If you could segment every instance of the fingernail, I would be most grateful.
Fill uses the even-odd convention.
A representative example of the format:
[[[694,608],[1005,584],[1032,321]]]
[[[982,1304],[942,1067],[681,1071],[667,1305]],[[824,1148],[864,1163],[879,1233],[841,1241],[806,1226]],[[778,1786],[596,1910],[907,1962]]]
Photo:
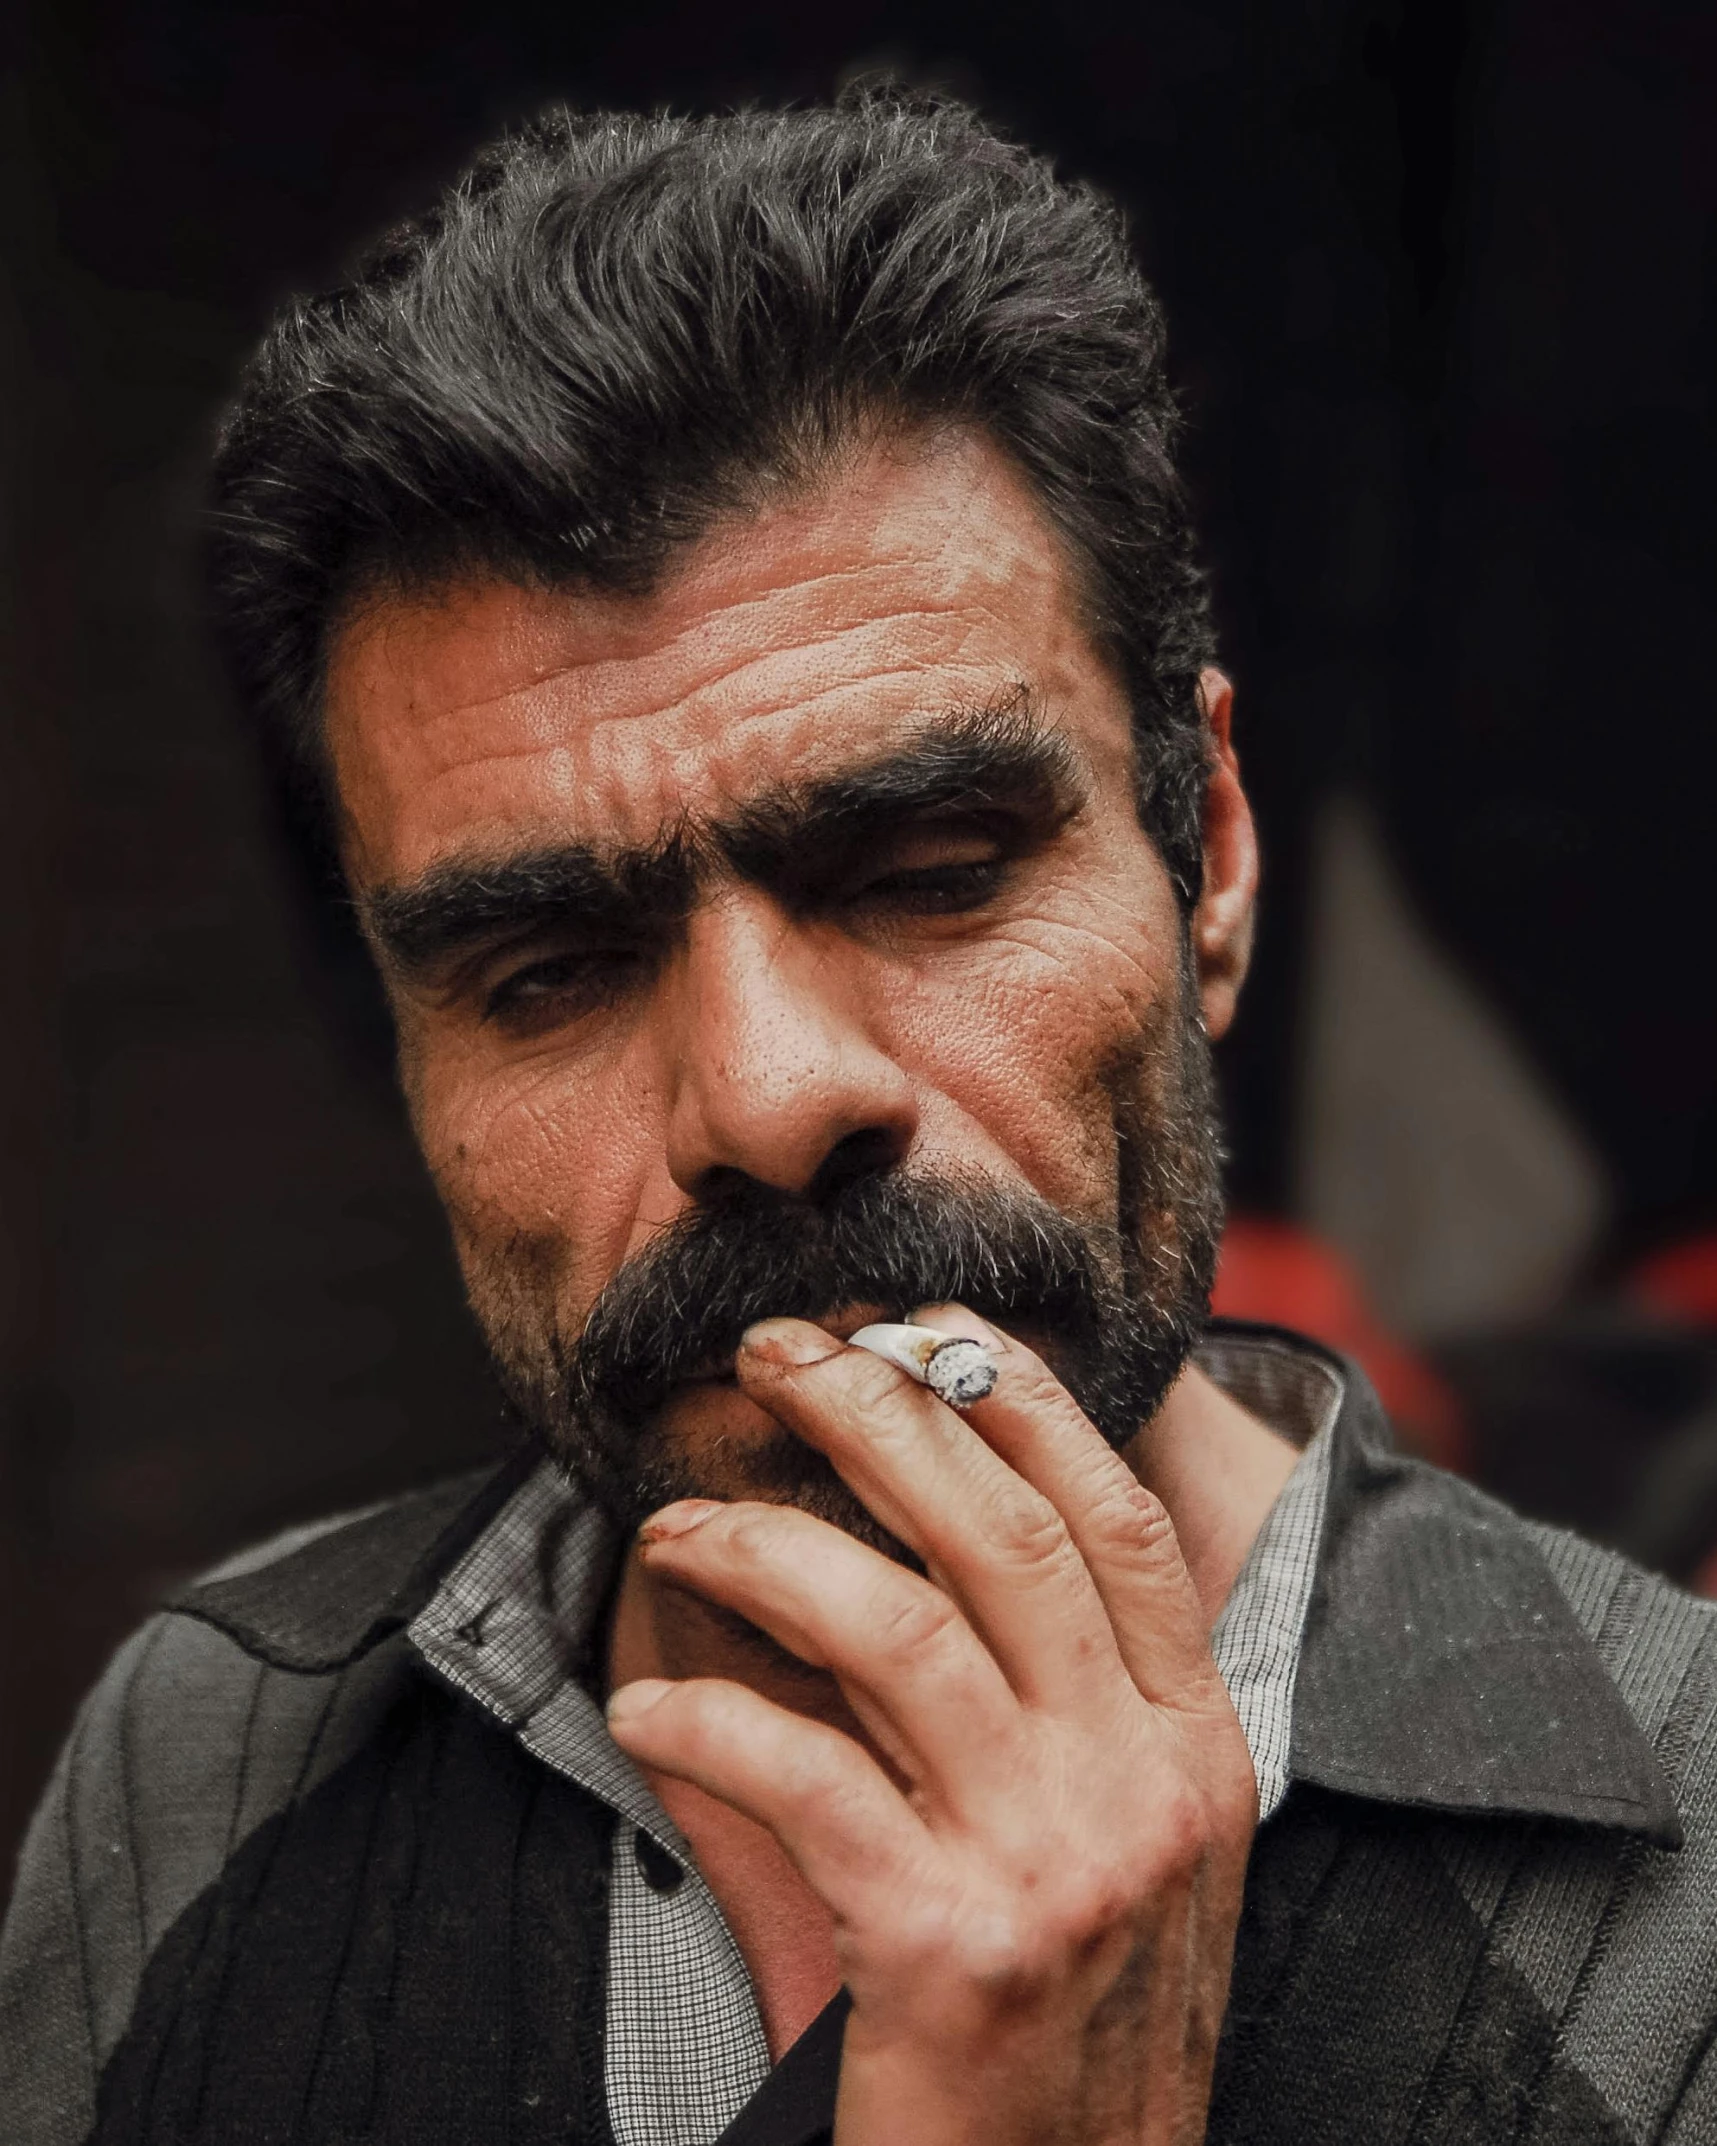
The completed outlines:
[[[908,1314],[907,1324],[934,1328],[942,1332],[978,1342],[999,1354],[1005,1352],[1008,1346],[1006,1338],[965,1307],[956,1303],[939,1303],[920,1306]]]
[[[824,1360],[840,1352],[843,1345],[809,1322],[793,1319],[773,1319],[756,1323],[741,1338],[741,1351],[769,1362],[790,1366],[807,1366]]]
[[[637,1720],[654,1708],[672,1688],[670,1680],[642,1679],[624,1685],[609,1696],[605,1712],[610,1726],[621,1725]]]
[[[667,1506],[651,1516],[641,1525],[638,1532],[640,1542],[648,1544],[685,1535],[699,1527],[721,1508],[721,1501],[702,1499],[686,1499]]]

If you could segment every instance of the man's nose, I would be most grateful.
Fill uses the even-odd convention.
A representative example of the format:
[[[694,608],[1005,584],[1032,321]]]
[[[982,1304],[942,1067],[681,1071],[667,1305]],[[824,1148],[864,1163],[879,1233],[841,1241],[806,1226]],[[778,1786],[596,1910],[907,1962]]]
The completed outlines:
[[[744,889],[701,906],[691,921],[675,994],[674,1072],[667,1163],[675,1183],[692,1199],[705,1199],[730,1175],[755,1179],[796,1195],[813,1197],[845,1176],[886,1169],[906,1156],[918,1127],[917,1103],[906,1072],[870,1036],[858,981],[835,952],[766,898]]]

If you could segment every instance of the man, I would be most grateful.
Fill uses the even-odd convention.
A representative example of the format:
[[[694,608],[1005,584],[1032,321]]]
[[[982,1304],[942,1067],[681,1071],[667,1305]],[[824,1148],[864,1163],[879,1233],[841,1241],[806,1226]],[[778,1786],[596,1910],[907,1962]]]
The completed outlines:
[[[503,148],[341,290],[281,318],[247,379],[219,450],[215,570],[228,649],[267,751],[339,868],[389,990],[406,1093],[483,1328],[530,1438],[505,1468],[272,1544],[192,1587],[124,1651],[86,1708],[25,1852],[0,1993],[8,2138],[33,2141],[1020,2142],[1694,2140],[1717,2138],[1712,1618],[1701,1606],[1398,1455],[1358,1374],[1291,1335],[1204,1328],[1221,1204],[1207,1049],[1230,1023],[1247,958],[1257,861],[1173,449],[1159,319],[1107,207],[956,110],[866,98],[830,110],[696,122],[555,118]],[[996,1385],[962,1413],[850,1335],[903,1318],[990,1350]]]

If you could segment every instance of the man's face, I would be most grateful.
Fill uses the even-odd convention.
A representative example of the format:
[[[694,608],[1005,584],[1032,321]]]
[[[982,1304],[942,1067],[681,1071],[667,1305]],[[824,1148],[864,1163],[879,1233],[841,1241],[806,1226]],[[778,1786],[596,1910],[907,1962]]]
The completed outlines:
[[[1138,822],[1129,711],[1119,682],[1091,645],[1057,540],[1023,484],[983,440],[958,434],[866,450],[822,490],[716,529],[642,599],[472,580],[425,599],[380,598],[353,617],[333,648],[326,705],[348,868],[396,1007],[405,1084],[422,1147],[448,1209],[476,1311],[515,1393],[629,1522],[659,1497],[689,1490],[828,1498],[726,1374],[734,1319],[795,1311],[850,1328],[902,1298],[957,1293],[1024,1330],[1038,1347],[1103,1350],[1129,1301],[1146,1312],[1140,1365],[1090,1370],[1090,1409],[1122,1438],[1178,1369],[1206,1282],[1218,1208],[1199,994],[1210,931],[1188,933],[1160,856]],[[629,1338],[678,1353],[660,1385],[634,1360],[628,1388],[582,1386],[577,1342],[595,1308],[590,1345],[604,1371]],[[983,1303],[987,1243],[1014,1262]],[[1084,1258],[1091,1271],[1058,1293],[1047,1270]],[[1203,1009],[1225,1022],[1235,963]],[[945,1273],[936,1247],[953,1238],[961,1259]]]

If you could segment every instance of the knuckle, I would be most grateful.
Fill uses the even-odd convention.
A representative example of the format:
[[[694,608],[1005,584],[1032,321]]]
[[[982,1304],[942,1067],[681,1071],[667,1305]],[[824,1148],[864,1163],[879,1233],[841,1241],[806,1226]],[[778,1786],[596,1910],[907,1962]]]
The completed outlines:
[[[927,1889],[894,1910],[889,1919],[887,1941],[891,1969],[902,1984],[941,1982],[946,1973],[950,1952],[950,1931],[955,1920],[946,1901]]]
[[[866,1349],[850,1348],[809,1367],[800,1375],[849,1406],[866,1412],[909,1398],[919,1390],[904,1370]]]
[[[997,1551],[1013,1563],[1029,1566],[1057,1566],[1072,1553],[1072,1541],[1063,1518],[1049,1500],[1023,1488],[997,1496],[988,1519],[987,1535]]]
[[[1059,1904],[1055,1923],[1058,1953],[1064,1957],[1081,1958],[1106,1944],[1118,1931],[1132,1926],[1148,1893],[1137,1870],[1125,1864],[1103,1862],[1084,1868],[1070,1881]]]
[[[1221,1844],[1248,1844],[1259,1823],[1259,1794],[1256,1767],[1242,1734],[1239,1738],[1231,1762],[1219,1768],[1209,1793],[1209,1830],[1214,1839]]]
[[[1129,1498],[1130,1522],[1137,1544],[1141,1549],[1178,1548],[1178,1541],[1173,1521],[1167,1507],[1157,1495],[1143,1484],[1134,1481]]]
[[[901,1983],[931,1989],[961,2017],[998,2022],[1041,2007],[1090,1970],[1096,1956],[1128,1952],[1136,1945],[1143,1901],[1136,1871],[1122,1860],[1087,1865],[1051,1881],[1039,1865],[1018,1870],[1011,1885],[994,1878],[961,1886],[950,1895],[923,1896],[891,1917],[886,1942],[891,1971]]]
[[[1161,1500],[1128,1472],[1121,1478],[1112,1479],[1099,1494],[1091,1510],[1090,1525],[1108,1545],[1134,1559],[1179,1555],[1178,1539],[1171,1516]]]
[[[779,1792],[789,1801],[815,1804],[822,1815],[837,1827],[844,1821],[856,1829],[861,1817],[851,1783],[822,1740],[815,1737],[788,1737],[780,1739],[770,1756],[770,1769]]]
[[[1045,1927],[1041,1919],[1025,1917],[1009,1903],[992,1900],[962,1917],[955,1942],[953,1966],[962,1981],[979,1993],[989,2008],[1005,2011],[1021,2008],[1038,1995],[1053,1973],[1050,1947],[1045,1941]]]
[[[878,1646],[886,1657],[903,1666],[910,1666],[946,1650],[959,1622],[959,1613],[950,1599],[926,1582],[915,1581],[908,1587],[891,1586],[879,1607],[874,1629]]]
[[[1006,1371],[1010,1392],[1020,1400],[1033,1404],[1066,1406],[1070,1399],[1066,1389],[1041,1356],[1016,1337],[1010,1337],[1006,1355]]]
[[[1205,1798],[1184,1780],[1167,1783],[1154,1801],[1148,1847],[1146,1880],[1154,1890],[1191,1877],[1208,1860],[1218,1829]]]
[[[783,1509],[760,1501],[746,1501],[729,1504],[698,1532],[707,1533],[713,1524],[721,1530],[718,1539],[729,1555],[745,1562],[755,1562],[766,1554],[777,1541],[782,1529]]]
[[[1066,1388],[1043,1360],[1014,1344],[1007,1361],[1008,1396],[1022,1411],[1054,1421],[1073,1418],[1082,1422],[1087,1420]]]
[[[729,1711],[723,1703],[724,1695],[719,1686],[699,1679],[676,1683],[653,1707],[649,1719],[652,1733],[666,1732],[677,1749],[695,1762],[706,1758],[721,1743]]]

